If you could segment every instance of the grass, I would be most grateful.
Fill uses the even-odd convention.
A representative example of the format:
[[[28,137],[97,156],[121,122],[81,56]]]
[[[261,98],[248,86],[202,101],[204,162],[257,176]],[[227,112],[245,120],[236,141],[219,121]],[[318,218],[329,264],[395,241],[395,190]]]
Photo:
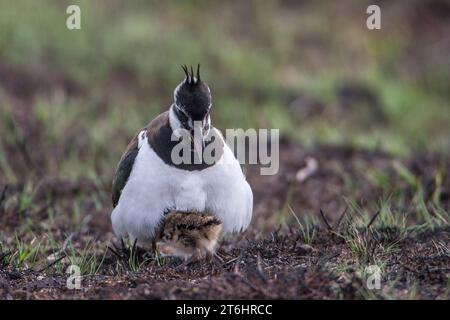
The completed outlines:
[[[106,249],[103,254],[99,256],[97,252],[97,246],[94,240],[89,239],[87,243],[81,248],[76,248],[74,245],[70,245],[66,253],[69,258],[71,265],[75,265],[79,267],[81,275],[93,275],[97,274],[101,267],[105,257]]]
[[[323,221],[327,224],[320,224],[310,216],[305,216],[302,222],[298,216],[288,204],[288,208],[297,223],[301,238],[304,243],[314,246],[317,242],[315,238],[317,230],[328,227],[330,240],[336,241],[343,240],[353,258],[344,262],[341,266],[334,267],[337,274],[345,274],[349,269],[356,267],[359,275],[362,279],[367,279],[367,268],[374,265],[380,268],[382,277],[388,260],[402,250],[402,242],[407,239],[412,239],[418,234],[429,232],[449,225],[449,214],[446,210],[440,209],[438,214],[435,209],[433,215],[422,213],[419,219],[412,223],[404,213],[392,209],[396,199],[391,196],[380,200],[376,214],[370,215],[367,210],[350,199],[345,199],[349,210],[344,212],[344,223],[336,227],[330,226],[328,221]],[[433,242],[438,252],[443,255],[448,255],[448,246],[442,242]],[[361,293],[367,298],[380,297],[369,290]],[[394,290],[388,288],[383,290],[384,298],[389,298],[388,292]],[[409,298],[413,298],[416,294],[413,288]],[[415,177],[411,174],[410,181],[416,181]],[[391,282],[391,286],[395,288],[395,283]],[[419,209],[429,212],[426,208]]]
[[[47,0],[36,3],[30,1],[0,2],[0,73],[4,74],[0,90],[0,187],[10,186],[4,201],[0,201],[0,213],[7,217],[0,227],[0,264],[17,271],[45,268],[47,275],[63,275],[70,264],[79,264],[83,275],[139,273],[145,273],[147,266],[167,266],[168,260],[159,256],[152,260],[144,259],[131,247],[129,256],[112,270],[108,270],[106,248],[112,237],[109,227],[110,202],[109,197],[112,174],[121,154],[134,134],[151,119],[170,105],[173,89],[182,79],[181,64],[201,63],[203,76],[210,85],[213,93],[213,124],[220,128],[279,128],[282,136],[300,143],[307,150],[321,145],[348,146],[395,155],[397,160],[381,165],[362,160],[351,171],[344,161],[319,161],[319,174],[328,174],[342,183],[335,196],[350,208],[340,229],[328,236],[352,257],[334,269],[341,275],[347,275],[349,268],[356,268],[361,279],[365,277],[364,268],[370,263],[380,264],[384,273],[389,256],[395,255],[404,238],[447,227],[450,219],[442,200],[447,188],[446,158],[450,152],[449,71],[446,52],[435,38],[414,32],[415,21],[386,4],[384,10],[392,14],[401,30],[389,26],[375,34],[360,26],[360,4],[335,4],[305,3],[301,8],[278,1],[242,4],[198,2],[165,4],[150,2],[123,5],[120,0],[108,5],[97,1],[78,1],[82,10],[82,31],[68,31],[65,27],[65,2]],[[294,206],[296,193],[315,186],[288,181],[286,200],[280,211],[271,213],[271,219],[298,231],[301,241],[314,247],[320,242],[324,226],[315,212]],[[432,194],[421,175],[415,174],[406,160],[425,154],[442,156],[442,165],[432,173]],[[78,235],[63,251],[66,257],[52,265],[48,257],[62,250],[67,234]],[[441,254],[448,256],[449,246],[438,240],[434,245]],[[342,91],[343,84],[357,93],[347,101]],[[375,195],[367,195],[363,188],[368,180]],[[376,103],[370,105],[361,95],[375,96]],[[416,298],[419,285],[411,287],[409,297]],[[366,292],[366,298],[379,297],[375,292]],[[392,288],[385,288],[383,297],[388,298]],[[55,181],[55,187],[43,185],[47,181]],[[327,191],[332,181],[320,187]],[[372,199],[368,204],[360,201],[366,197]],[[376,212],[380,215],[367,227]]]
[[[298,225],[298,227],[302,236],[304,243],[308,244],[312,243],[316,235],[316,231],[317,223],[313,216],[308,216],[310,215],[305,216],[304,220],[302,221],[301,221],[291,207],[288,205],[289,212],[290,212],[295,219]]]
[[[425,191],[422,182],[410,171],[403,165],[396,160],[393,165],[393,166],[402,179],[404,179],[414,191],[414,196],[412,200],[412,203],[417,209],[418,214],[423,222],[423,226],[432,229],[448,224],[450,220],[447,212],[441,206],[440,200],[442,183],[442,176],[445,174],[441,168],[434,177],[435,187],[432,197],[432,204],[427,205],[425,198]]]
[[[320,27],[310,17],[321,13],[321,5],[308,5],[308,13],[297,12],[303,19],[285,19],[291,15],[281,4],[273,3],[274,15],[270,15],[255,4],[249,4],[258,14],[249,18],[256,27],[236,37],[229,31],[237,22],[218,18],[217,25],[205,28],[198,21],[198,5],[206,15],[214,13],[217,7],[205,3],[163,6],[152,3],[121,7],[119,15],[115,6],[109,8],[86,1],[79,1],[83,14],[83,30],[70,32],[64,28],[65,5],[49,1],[44,1],[38,5],[24,2],[13,5],[0,4],[1,33],[0,58],[3,64],[28,73],[56,77],[61,74],[82,93],[69,95],[58,83],[42,82],[52,90],[37,93],[29,109],[43,154],[54,154],[56,150],[63,150],[66,140],[74,141],[76,147],[55,157],[42,171],[72,179],[86,177],[106,183],[110,178],[110,172],[102,168],[111,168],[131,137],[155,115],[168,107],[173,89],[181,79],[180,64],[202,62],[204,75],[212,87],[215,101],[213,119],[219,128],[276,128],[309,146],[319,143],[332,144],[347,144],[374,149],[378,148],[402,155],[419,150],[434,150],[447,152],[449,148],[447,123],[450,119],[446,90],[442,89],[442,79],[449,78],[442,68],[420,70],[426,79],[426,84],[406,78],[400,71],[384,72],[394,61],[400,65],[408,43],[414,39],[407,33],[381,38],[356,27],[351,19],[331,19],[327,27]],[[380,108],[387,118],[385,123],[376,124],[371,117],[365,119],[371,110],[364,111],[361,118],[357,111],[365,103],[357,101],[350,113],[340,109],[339,87],[344,80],[361,84],[379,96]],[[308,64],[313,60],[308,46],[299,48],[295,40],[310,37],[330,42],[329,52],[339,52],[335,59],[323,53],[323,68],[313,72]],[[298,96],[312,97],[325,107],[321,116],[297,119],[287,105]],[[7,182],[18,182],[16,165],[2,145],[0,149],[0,167]],[[16,107],[8,92],[0,94],[2,119],[17,121],[13,111]],[[16,122],[16,131],[1,132],[10,143],[26,134]],[[350,69],[354,61],[349,48],[356,48],[362,62],[356,76]],[[340,34],[333,33],[334,23],[339,23]],[[161,30],[165,30],[166,37],[159,37]],[[346,45],[335,39],[343,37]],[[110,138],[118,142],[109,146]],[[85,149],[82,154],[72,150]],[[298,59],[297,55],[305,55],[304,59]],[[169,18],[161,20],[161,14]]]
[[[36,262],[41,246],[40,242],[36,241],[36,237],[28,244],[26,244],[16,236],[16,242],[17,250],[11,256],[10,261],[16,268],[20,270],[24,268],[29,268],[33,267]]]

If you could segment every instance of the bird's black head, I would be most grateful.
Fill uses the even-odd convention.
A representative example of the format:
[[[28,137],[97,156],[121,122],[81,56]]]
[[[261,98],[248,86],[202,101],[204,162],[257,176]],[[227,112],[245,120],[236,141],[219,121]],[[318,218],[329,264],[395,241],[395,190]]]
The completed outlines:
[[[200,77],[200,65],[198,65],[196,77],[191,65],[190,71],[187,66],[182,66],[186,77],[177,87],[174,92],[174,100],[178,115],[181,119],[179,120],[194,121],[204,121],[209,114],[211,106],[211,94],[208,86]]]

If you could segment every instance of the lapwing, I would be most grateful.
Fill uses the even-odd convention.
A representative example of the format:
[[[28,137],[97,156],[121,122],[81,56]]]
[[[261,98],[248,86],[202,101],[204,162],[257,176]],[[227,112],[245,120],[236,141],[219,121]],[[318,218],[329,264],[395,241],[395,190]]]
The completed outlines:
[[[175,211],[167,214],[160,232],[156,245],[158,252],[166,256],[180,257],[186,260],[190,260],[195,261],[207,257],[211,258],[214,254],[222,228],[222,222],[214,215],[209,213],[187,212],[179,212]]]
[[[195,75],[192,67],[182,66],[185,76],[181,83],[174,89],[173,102],[169,109],[156,117],[133,138],[120,160],[113,179],[112,194],[113,211],[111,217],[113,229],[116,235],[121,238],[128,236],[141,247],[155,247],[155,242],[166,214],[173,211],[182,212],[207,212],[216,216],[221,223],[222,234],[245,231],[251,220],[253,204],[253,194],[237,160],[218,129],[212,127],[210,113],[212,105],[211,88],[200,78],[200,64]],[[174,136],[180,138],[176,133],[181,130],[188,132],[190,157],[193,161],[174,161],[172,151],[180,143]],[[213,153],[215,161],[195,161],[201,152],[209,147],[213,143]]]

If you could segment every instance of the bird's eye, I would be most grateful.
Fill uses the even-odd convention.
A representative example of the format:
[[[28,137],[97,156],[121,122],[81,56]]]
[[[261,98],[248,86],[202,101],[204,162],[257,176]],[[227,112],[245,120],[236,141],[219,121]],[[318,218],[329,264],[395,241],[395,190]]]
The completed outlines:
[[[180,111],[184,117],[188,118],[188,116],[186,112],[182,109],[180,109]]]
[[[184,127],[187,128],[189,128],[189,121],[190,119],[188,115],[182,108],[177,105],[175,105],[175,107],[178,113],[179,117],[179,119]]]

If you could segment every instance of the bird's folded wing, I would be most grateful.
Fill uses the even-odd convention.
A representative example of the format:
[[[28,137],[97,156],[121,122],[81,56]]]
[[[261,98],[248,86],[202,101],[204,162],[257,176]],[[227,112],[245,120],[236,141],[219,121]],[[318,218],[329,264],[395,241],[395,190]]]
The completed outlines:
[[[139,150],[138,145],[138,135],[136,135],[127,147],[120,160],[115,172],[112,185],[112,200],[113,208],[117,206],[122,191],[129,177]]]

